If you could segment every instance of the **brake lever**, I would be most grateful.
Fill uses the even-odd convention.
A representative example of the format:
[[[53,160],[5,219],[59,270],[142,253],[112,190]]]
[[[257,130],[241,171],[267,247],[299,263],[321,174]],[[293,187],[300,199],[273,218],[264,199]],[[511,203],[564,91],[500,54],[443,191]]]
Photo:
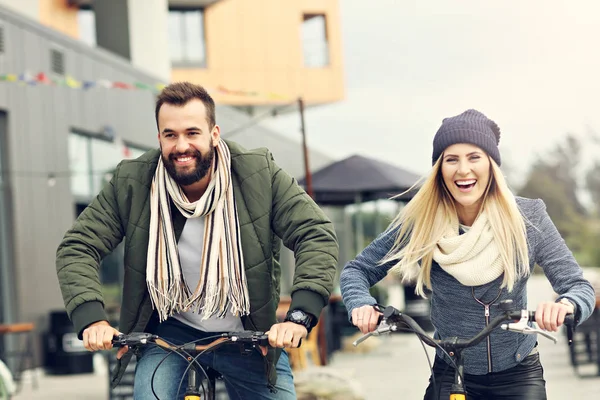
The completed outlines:
[[[533,328],[528,325],[529,318],[527,310],[523,310],[521,314],[521,319],[516,323],[506,323],[501,325],[501,329],[520,333],[525,334],[539,334],[554,342],[556,345],[557,340],[554,336],[545,331],[538,328]]]
[[[396,324],[387,325],[385,318],[375,330],[364,335],[359,338],[353,342],[353,346],[357,347],[361,343],[367,339],[372,336],[378,336],[392,332],[394,332],[398,329]]]
[[[545,331],[538,328],[533,328],[529,326],[524,327],[519,323],[509,323],[507,324],[501,324],[501,328],[505,330],[516,332],[524,334],[539,334],[554,342],[556,345],[557,340],[554,336]]]

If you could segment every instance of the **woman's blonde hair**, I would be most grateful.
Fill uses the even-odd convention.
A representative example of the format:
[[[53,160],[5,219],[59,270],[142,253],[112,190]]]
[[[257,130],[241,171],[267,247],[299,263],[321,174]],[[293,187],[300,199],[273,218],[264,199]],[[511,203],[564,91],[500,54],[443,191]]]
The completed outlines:
[[[391,224],[390,229],[397,230],[397,236],[393,246],[385,257],[381,260],[381,264],[397,261],[390,271],[399,273],[404,281],[416,281],[416,293],[425,297],[425,288],[431,289],[430,275],[434,249],[438,242],[448,230],[450,226],[458,226],[458,217],[454,199],[444,184],[441,172],[443,153],[435,163],[430,174],[426,177],[421,187],[413,198],[399,213]],[[508,187],[500,168],[492,158],[488,156],[490,163],[490,178],[484,194],[480,212],[485,209],[504,267],[504,275],[502,285],[511,291],[516,281],[529,273],[529,260],[525,221],[518,207],[514,196]]]

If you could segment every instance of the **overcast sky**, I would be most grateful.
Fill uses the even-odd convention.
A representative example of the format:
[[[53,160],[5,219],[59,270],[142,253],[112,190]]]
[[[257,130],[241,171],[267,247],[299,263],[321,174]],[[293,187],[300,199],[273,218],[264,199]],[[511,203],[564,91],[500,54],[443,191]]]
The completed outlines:
[[[558,0],[412,0],[339,0],[341,9],[346,92],[345,100],[336,104],[309,109],[306,118],[309,145],[328,152],[337,158],[358,154],[382,159],[421,174],[430,169],[431,145],[434,134],[444,117],[455,115],[469,108],[477,109],[496,121],[502,130],[500,151],[515,180],[523,177],[536,154],[543,154],[569,131],[582,136],[592,129],[600,131],[600,2],[593,0],[562,1]],[[270,120],[266,124],[295,137],[299,127],[297,114]]]

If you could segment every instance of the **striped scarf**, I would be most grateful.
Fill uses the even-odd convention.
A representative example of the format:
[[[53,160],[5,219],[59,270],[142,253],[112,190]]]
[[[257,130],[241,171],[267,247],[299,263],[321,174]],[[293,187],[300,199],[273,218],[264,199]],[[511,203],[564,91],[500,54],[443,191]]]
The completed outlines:
[[[181,188],[166,171],[161,156],[152,182],[150,198],[151,211],[146,280],[153,306],[158,312],[161,322],[175,313],[191,311],[201,314],[203,319],[214,316],[223,317],[230,310],[235,316],[249,314],[249,301],[240,236],[239,224],[231,177],[231,160],[230,151],[224,141],[220,140],[216,148],[213,164],[213,175],[204,195],[197,201],[190,204]],[[205,226],[199,282],[193,294],[186,283],[182,273],[176,239],[172,221],[169,197],[186,218],[204,217]]]

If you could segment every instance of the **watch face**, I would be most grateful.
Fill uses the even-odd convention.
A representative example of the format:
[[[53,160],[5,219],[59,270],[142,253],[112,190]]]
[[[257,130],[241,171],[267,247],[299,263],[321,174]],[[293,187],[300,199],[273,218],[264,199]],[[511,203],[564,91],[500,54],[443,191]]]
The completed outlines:
[[[292,312],[291,317],[295,320],[303,320],[305,319],[305,315],[302,311],[296,310]]]

